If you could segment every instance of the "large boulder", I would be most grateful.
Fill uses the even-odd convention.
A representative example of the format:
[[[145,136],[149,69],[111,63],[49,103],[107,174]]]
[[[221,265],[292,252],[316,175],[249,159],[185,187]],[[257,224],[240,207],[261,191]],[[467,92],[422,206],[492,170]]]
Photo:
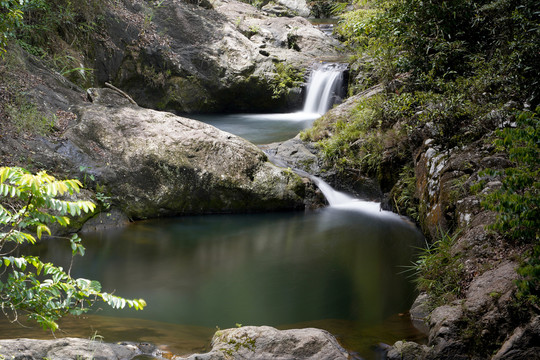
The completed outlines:
[[[187,112],[267,111],[300,106],[301,99],[295,90],[280,98],[273,97],[273,84],[280,79],[275,64],[283,61],[301,71],[323,56],[337,55],[338,42],[320,31],[302,17],[280,18],[272,17],[248,4],[234,0],[206,2],[198,1],[189,2],[177,0],[160,2],[158,6],[143,0],[132,0],[130,6],[117,5],[109,10],[105,26],[106,39],[101,39],[96,46],[94,68],[98,83],[110,82],[131,94],[141,106]]]
[[[115,199],[115,203],[130,217],[134,219],[182,214],[276,210],[302,208],[305,185],[301,178],[291,172],[271,164],[264,153],[248,141],[203,123],[168,113],[141,108],[135,105],[111,106],[99,104],[77,107],[78,121],[64,134],[65,140],[56,146],[57,153],[85,168],[85,175],[95,180],[101,188]]]

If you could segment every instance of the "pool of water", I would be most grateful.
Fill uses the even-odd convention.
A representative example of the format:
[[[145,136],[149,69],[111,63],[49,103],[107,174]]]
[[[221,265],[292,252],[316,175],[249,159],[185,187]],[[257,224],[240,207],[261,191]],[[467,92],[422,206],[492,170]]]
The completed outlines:
[[[241,325],[268,325],[280,328],[315,327],[326,329],[335,335],[347,349],[369,360],[376,357],[373,347],[379,343],[390,343],[404,339],[418,339],[422,336],[411,325],[406,313],[414,298],[413,285],[402,272],[414,257],[415,249],[422,244],[423,238],[413,225],[398,217],[375,212],[365,212],[346,208],[328,208],[307,212],[186,217],[137,222],[123,229],[84,234],[83,238],[87,251],[85,256],[76,258],[73,276],[99,280],[105,289],[123,297],[143,298],[149,303],[145,311],[115,310],[102,306],[83,318],[65,320],[60,324],[67,333],[58,335],[90,337],[95,331],[107,341],[151,341],[179,355],[206,350],[215,328],[227,328]],[[52,241],[39,247],[40,255],[48,261],[68,266],[71,252],[67,241]],[[44,337],[51,336],[36,329],[21,328],[3,321],[0,325],[2,337]]]
[[[294,137],[301,131],[310,127],[314,120],[321,116],[320,114],[303,112],[299,112],[276,114],[224,114],[184,115],[190,118],[201,121],[214,126],[221,130],[237,135],[246,139],[253,143],[258,145],[284,141]]]

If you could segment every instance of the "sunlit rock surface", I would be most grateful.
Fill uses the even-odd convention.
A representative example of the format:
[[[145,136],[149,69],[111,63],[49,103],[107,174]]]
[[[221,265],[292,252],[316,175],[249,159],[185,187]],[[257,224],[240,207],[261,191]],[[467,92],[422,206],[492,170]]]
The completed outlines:
[[[203,123],[171,114],[142,108],[132,105],[110,107],[105,105],[95,104],[78,107],[78,122],[65,133],[66,140],[57,147],[58,154],[75,159],[88,169],[88,174],[99,180],[100,185],[113,196],[115,203],[132,219],[185,214],[258,211],[302,208],[305,185],[301,178],[291,172],[275,166],[268,162],[265,154],[254,145],[243,139]]]

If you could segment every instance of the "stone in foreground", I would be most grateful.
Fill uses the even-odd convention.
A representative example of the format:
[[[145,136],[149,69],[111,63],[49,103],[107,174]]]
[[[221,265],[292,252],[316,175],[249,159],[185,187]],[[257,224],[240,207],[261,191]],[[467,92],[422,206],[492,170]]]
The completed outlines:
[[[217,331],[212,340],[212,349],[209,353],[190,355],[186,360],[213,360],[236,359],[264,360],[268,359],[285,360],[292,360],[296,359],[313,360],[318,359],[335,360],[348,359],[348,353],[340,346],[335,338],[328,332],[320,329],[312,328],[285,330],[278,330],[272,327],[264,326],[248,326]]]

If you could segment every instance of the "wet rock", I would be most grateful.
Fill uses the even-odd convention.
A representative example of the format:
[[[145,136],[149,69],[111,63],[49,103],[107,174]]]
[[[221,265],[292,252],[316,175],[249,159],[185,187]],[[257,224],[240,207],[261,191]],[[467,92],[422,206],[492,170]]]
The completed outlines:
[[[425,293],[421,293],[415,300],[410,310],[410,316],[414,326],[419,330],[427,334],[429,330],[427,326],[428,318],[430,314],[431,310],[430,303],[430,297]]]
[[[107,211],[101,212],[96,215],[85,222],[79,232],[83,233],[86,232],[93,232],[113,229],[122,227],[127,226],[130,222],[128,217],[118,209],[114,208]]]
[[[204,359],[212,360],[231,359],[247,359],[258,360],[275,359],[284,360],[303,359],[307,360],[324,359],[333,360],[348,359],[348,354],[338,343],[334,337],[326,331],[313,328],[286,330],[279,330],[266,326],[253,327],[252,326],[217,331],[212,340],[212,350],[205,354],[196,354],[183,359],[187,360]]]
[[[272,161],[272,162],[284,167],[289,167],[295,170],[299,170],[309,174],[318,176],[321,170],[320,163],[317,153],[318,153],[313,144],[304,142],[298,137],[279,143],[276,143],[263,146],[262,149],[268,154]]]
[[[319,157],[319,152],[314,143],[304,142],[298,136],[284,142],[271,144],[261,147],[268,155],[273,163],[283,167],[288,167],[302,174],[320,177],[337,189],[352,194],[357,197],[368,200],[380,201],[382,197],[380,187],[376,179],[373,179],[358,172],[351,173],[346,171],[340,172],[331,171],[324,169],[323,164]]]

